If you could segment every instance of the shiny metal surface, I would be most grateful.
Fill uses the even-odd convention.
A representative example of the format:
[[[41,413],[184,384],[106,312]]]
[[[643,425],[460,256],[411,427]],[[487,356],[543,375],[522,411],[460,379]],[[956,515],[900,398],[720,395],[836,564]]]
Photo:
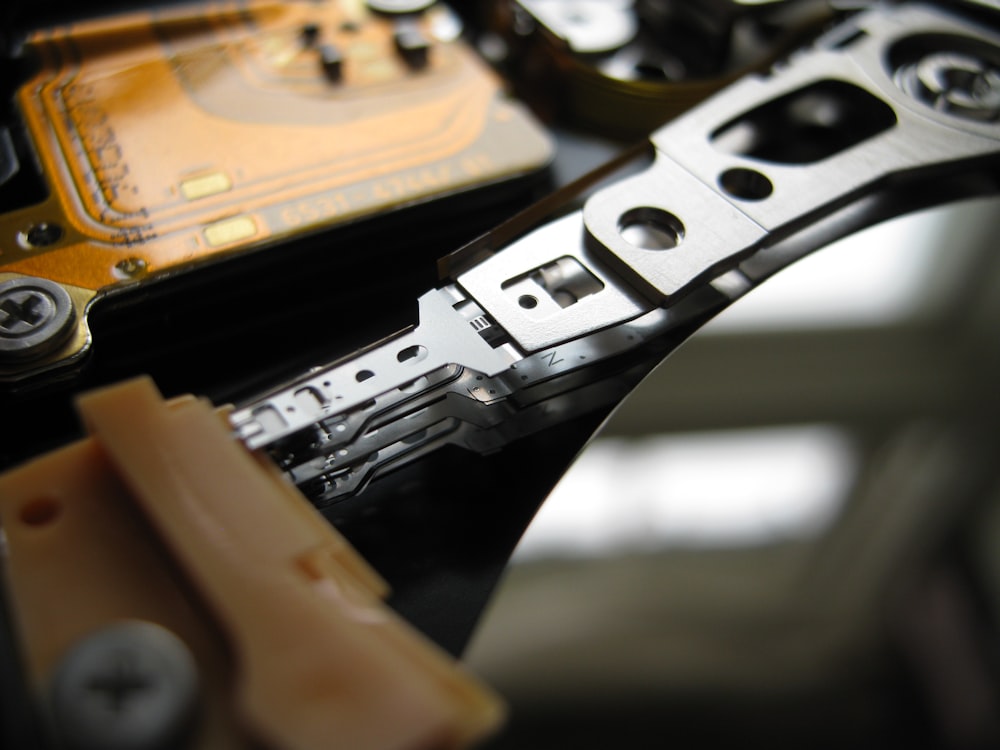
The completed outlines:
[[[537,351],[636,317],[652,307],[650,303],[608,269],[587,245],[581,213],[575,212],[536,230],[457,278],[458,285],[477,301],[525,352]],[[573,258],[597,280],[601,289],[561,308],[537,283],[530,282],[530,276],[544,266],[561,258]],[[513,285],[524,276],[535,290],[528,295]],[[532,295],[538,302],[538,306],[526,306],[523,298]]]
[[[421,298],[418,327],[296,381],[232,414],[236,434],[251,448],[266,448],[293,480],[320,505],[352,495],[375,476],[449,442],[484,453],[537,430],[620,400],[634,381],[619,378],[608,365],[652,367],[715,312],[797,258],[865,225],[954,197],[995,191],[989,176],[1000,153],[1000,128],[992,119],[1000,35],[936,7],[884,5],[858,15],[763,75],[746,78],[652,134],[657,158],[644,172],[617,181],[590,196],[583,207],[530,232]]]
[[[608,52],[619,48],[631,41],[638,31],[638,21],[632,10],[633,3],[628,0],[544,0],[522,0],[519,4],[538,22],[542,24],[552,33],[566,42],[573,51],[585,54]]]
[[[997,49],[1000,37],[927,6],[906,6],[866,12],[773,70],[769,76],[745,78],[653,134],[658,160],[648,172],[591,197],[583,213],[588,230],[621,264],[658,293],[664,302],[753,253],[762,252],[843,206],[884,188],[888,183],[930,178],[933,169],[944,173],[963,168],[974,172],[979,167],[971,161],[997,156],[997,126],[944,112],[905,92],[894,80],[892,62],[909,44],[935,59],[955,48]],[[651,253],[628,243],[622,236],[618,224],[628,210],[648,205],[674,214],[687,230],[677,253]],[[815,157],[799,153],[803,140],[824,138],[824,129],[849,133],[871,128],[872,136]],[[736,168],[748,175],[762,175],[773,188],[767,195],[738,193],[723,179]],[[787,110],[766,111],[767,104],[811,90],[814,97],[791,102]],[[744,126],[743,143],[732,145],[719,142],[735,124]],[[755,141],[776,137],[775,132],[788,139],[762,150]]]
[[[256,448],[337,415],[342,415],[365,405],[369,400],[397,389],[403,392],[415,381],[448,365],[459,364],[492,376],[504,371],[511,362],[502,350],[491,347],[483,338],[452,306],[446,291],[436,290],[423,295],[419,301],[421,324],[412,331],[391,340],[339,366],[324,370],[272,396],[264,403],[239,410],[232,415],[233,425],[248,447]]]

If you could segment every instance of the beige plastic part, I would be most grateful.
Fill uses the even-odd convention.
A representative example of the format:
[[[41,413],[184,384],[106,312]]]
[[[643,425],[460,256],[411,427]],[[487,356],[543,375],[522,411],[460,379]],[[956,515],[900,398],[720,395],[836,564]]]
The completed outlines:
[[[78,407],[93,436],[0,477],[0,522],[7,538],[6,581],[28,676],[40,696],[59,657],[83,635],[119,619],[141,619],[164,625],[188,644],[200,668],[203,715],[190,746],[195,748],[266,747],[278,749],[422,750],[465,747],[489,733],[501,722],[504,710],[496,697],[380,601],[387,591],[384,582],[269,462],[246,451],[210,404],[190,398],[165,403],[149,379],[140,379],[84,396]]]

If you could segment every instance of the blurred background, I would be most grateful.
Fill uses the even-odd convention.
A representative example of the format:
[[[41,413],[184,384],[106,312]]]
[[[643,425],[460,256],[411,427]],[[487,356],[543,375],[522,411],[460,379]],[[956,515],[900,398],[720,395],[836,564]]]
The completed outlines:
[[[976,200],[891,221],[809,256],[736,303],[672,356],[622,405],[558,485],[529,528],[468,654],[469,665],[504,694],[514,709],[508,729],[491,748],[730,747],[746,742],[781,747],[995,747],[1000,740],[996,614],[1000,596],[1000,487],[998,476],[1000,266],[995,239],[996,200]]]

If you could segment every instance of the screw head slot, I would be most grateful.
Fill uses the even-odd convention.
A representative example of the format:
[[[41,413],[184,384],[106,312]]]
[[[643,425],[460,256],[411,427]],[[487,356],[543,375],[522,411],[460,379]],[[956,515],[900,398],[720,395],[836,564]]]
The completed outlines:
[[[917,64],[915,71],[919,92],[926,102],[938,109],[976,119],[995,119],[1000,110],[1000,71],[982,60],[967,54],[955,53],[938,53],[927,56]]]
[[[49,280],[31,277],[23,277],[0,283],[0,362],[20,362],[34,360],[52,352],[64,343],[72,331],[76,320],[76,312],[69,294],[63,287]]]
[[[919,35],[898,42],[890,53],[890,62],[897,85],[911,97],[934,110],[973,121],[992,122],[1000,119],[1000,50],[981,42],[954,35]]]
[[[185,643],[166,629],[151,622],[125,621],[105,627],[83,638],[71,647],[53,672],[49,696],[55,728],[65,744],[75,750],[154,750],[177,745],[191,725],[197,704],[198,684],[197,666]]]

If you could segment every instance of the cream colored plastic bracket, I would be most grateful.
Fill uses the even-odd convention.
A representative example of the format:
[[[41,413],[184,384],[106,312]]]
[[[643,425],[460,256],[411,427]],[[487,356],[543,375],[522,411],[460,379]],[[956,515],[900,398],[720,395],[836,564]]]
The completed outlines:
[[[92,436],[0,477],[0,523],[7,537],[6,581],[29,679],[41,696],[58,660],[80,637],[120,619],[141,619],[161,624],[183,639],[197,660],[201,681],[202,716],[190,746],[200,748],[259,747],[302,749],[392,750],[465,747],[496,728],[504,713],[497,698],[381,602],[386,584],[269,462],[252,454],[236,441],[212,405],[190,397],[165,403],[150,380],[140,379],[87,395],[77,404]]]

